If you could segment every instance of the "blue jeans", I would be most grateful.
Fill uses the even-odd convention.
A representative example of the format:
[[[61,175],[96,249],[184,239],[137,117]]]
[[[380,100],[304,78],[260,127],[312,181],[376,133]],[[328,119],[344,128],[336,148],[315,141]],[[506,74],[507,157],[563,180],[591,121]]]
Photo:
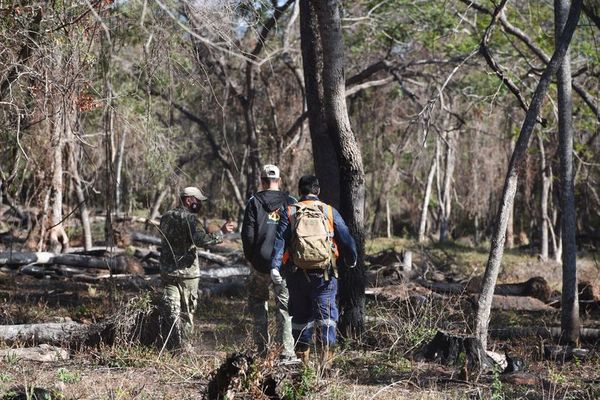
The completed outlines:
[[[313,335],[316,331],[317,344],[329,347],[336,345],[336,328],[339,315],[336,303],[337,285],[337,279],[330,273],[329,280],[325,280],[322,272],[312,272],[299,269],[286,277],[290,296],[289,303],[289,309],[292,316],[292,333],[297,347],[313,345]]]

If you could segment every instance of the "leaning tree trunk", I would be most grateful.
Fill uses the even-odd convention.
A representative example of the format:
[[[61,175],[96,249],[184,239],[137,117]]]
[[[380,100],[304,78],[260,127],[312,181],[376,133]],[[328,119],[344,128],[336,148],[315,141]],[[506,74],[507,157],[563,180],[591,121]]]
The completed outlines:
[[[116,175],[114,185],[115,183],[115,210],[118,215],[122,210],[122,170],[125,150],[125,146],[127,134],[127,129],[123,129],[119,141],[119,145],[116,160],[115,173]]]
[[[160,214],[160,207],[165,197],[168,193],[169,192],[169,188],[170,187],[166,186],[162,190],[158,192],[156,196],[150,212],[149,215],[148,219],[151,220],[158,218]]]
[[[561,340],[567,343],[578,343],[580,326],[577,281],[576,256],[576,221],[574,200],[573,165],[572,89],[572,82],[569,53],[567,48],[566,53],[558,69],[557,75],[558,97],[558,118],[559,146],[561,173],[560,179],[563,250],[562,257],[562,278],[561,327],[562,331]],[[567,20],[570,0],[554,0],[555,12],[555,35],[558,48]]]
[[[361,154],[357,140],[351,128],[346,106],[345,93],[344,60],[344,45],[341,27],[340,6],[337,0],[329,1],[313,0],[312,3],[317,16],[322,49],[323,63],[322,75],[323,79],[324,109],[328,130],[335,148],[340,169],[340,211],[357,243],[358,257],[357,267],[351,270],[342,268],[339,293],[341,317],[340,330],[346,337],[354,337],[361,333],[364,324],[365,282],[365,274],[363,265],[364,251],[364,173]]]
[[[314,7],[310,0],[300,0],[300,22],[302,55],[308,114],[309,126],[311,139],[315,173],[319,180],[322,188],[321,200],[338,208],[340,203],[340,173],[338,161],[332,139],[329,133],[324,113],[324,100],[322,71],[323,67],[323,57],[317,18]]]
[[[575,0],[571,8],[563,33],[557,43],[555,51],[552,57],[540,79],[533,96],[518,138],[508,167],[492,239],[490,252],[484,275],[481,293],[479,299],[475,327],[476,335],[482,342],[485,349],[487,345],[487,336],[494,289],[496,282],[504,249],[504,245],[509,211],[513,204],[517,186],[518,172],[522,165],[529,141],[532,132],[546,93],[552,78],[556,73],[566,53],[573,34],[578,22],[582,5],[582,0]],[[494,17],[495,19],[501,10],[497,10]]]
[[[418,236],[418,242],[423,243],[425,239],[427,217],[428,213],[428,207],[430,200],[434,177],[436,172],[437,166],[437,158],[434,156],[429,170],[427,182],[425,190],[423,204],[421,213],[419,229]]]

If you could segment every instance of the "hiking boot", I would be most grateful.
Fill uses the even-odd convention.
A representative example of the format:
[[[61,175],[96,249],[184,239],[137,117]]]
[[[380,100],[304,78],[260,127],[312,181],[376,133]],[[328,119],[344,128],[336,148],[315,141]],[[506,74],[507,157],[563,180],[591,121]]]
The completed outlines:
[[[307,350],[299,350],[295,352],[295,353],[297,357],[304,365],[308,365],[309,361],[310,352],[310,348],[305,349]]]

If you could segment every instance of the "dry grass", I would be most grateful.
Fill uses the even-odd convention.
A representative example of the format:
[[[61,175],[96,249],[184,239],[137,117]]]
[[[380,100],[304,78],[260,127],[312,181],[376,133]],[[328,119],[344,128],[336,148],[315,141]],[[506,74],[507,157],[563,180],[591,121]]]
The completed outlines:
[[[115,292],[106,287],[73,286],[0,273],[0,323],[43,322],[67,316],[80,321],[93,322],[112,314],[117,322],[115,345],[73,350],[71,360],[52,363],[35,363],[8,357],[0,360],[0,397],[16,386],[49,388],[59,391],[64,399],[202,399],[212,374],[231,353],[251,349],[251,320],[246,311],[245,292],[229,298],[219,297],[200,300],[192,351],[180,354],[163,351],[158,347],[138,345],[139,331],[131,331],[130,326],[138,326],[139,317],[151,315],[152,297],[150,293]],[[411,357],[414,350],[433,336],[438,329],[460,332],[467,330],[471,311],[460,297],[432,297],[419,300],[390,303],[367,302],[367,330],[361,342],[345,342],[338,349],[332,375],[324,375],[316,367],[302,373],[299,379],[289,384],[289,399],[436,399],[600,399],[600,356],[595,349],[587,361],[559,364],[541,359],[541,342],[537,340],[491,341],[489,345],[497,350],[506,349],[527,359],[530,372],[545,379],[546,386],[518,386],[501,382],[498,376],[483,376],[476,382],[461,382],[456,368],[416,362]],[[371,242],[368,247],[372,253],[391,247],[413,250],[413,260],[418,266],[427,255],[436,268],[460,278],[473,271],[470,266],[478,266],[487,256],[485,251],[457,246],[431,246],[425,251],[409,240],[386,240]],[[557,315],[494,313],[492,325],[523,324],[557,324]],[[541,271],[532,267],[533,255],[512,253],[506,258],[505,277]],[[258,363],[263,374],[271,373],[264,360]],[[248,391],[245,398],[255,398]],[[593,259],[583,259],[593,265]]]

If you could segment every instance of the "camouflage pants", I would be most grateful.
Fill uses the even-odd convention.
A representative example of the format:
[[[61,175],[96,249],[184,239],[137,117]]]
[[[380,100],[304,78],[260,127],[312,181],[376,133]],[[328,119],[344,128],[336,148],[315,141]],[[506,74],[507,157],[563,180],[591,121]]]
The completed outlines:
[[[249,287],[250,292],[248,300],[248,304],[249,310],[252,315],[254,322],[253,336],[259,352],[264,353],[267,349],[270,339],[268,328],[268,311],[269,287],[273,288],[277,310],[276,313],[276,335],[275,339],[276,343],[283,345],[283,356],[294,356],[294,340],[292,335],[291,320],[288,310],[289,293],[285,281],[280,285],[274,285],[271,280],[270,275],[258,272],[253,269],[251,276]]]
[[[165,308],[165,315],[169,330],[165,333],[170,336],[171,347],[179,347],[182,343],[191,336],[193,329],[193,319],[198,300],[198,278],[176,278],[163,276],[163,301]]]

